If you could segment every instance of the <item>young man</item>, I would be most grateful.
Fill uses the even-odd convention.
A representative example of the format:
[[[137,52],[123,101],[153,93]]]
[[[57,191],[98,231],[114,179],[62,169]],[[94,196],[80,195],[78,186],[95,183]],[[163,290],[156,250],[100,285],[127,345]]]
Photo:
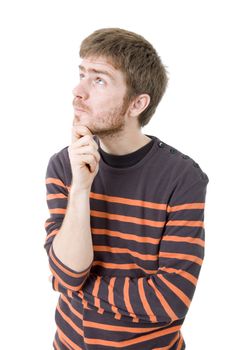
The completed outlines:
[[[167,77],[165,68],[152,45],[141,36],[119,28],[107,28],[96,31],[83,41],[80,50],[80,81],[73,91],[74,115],[71,144],[50,157],[46,173],[47,201],[50,215],[45,224],[47,235],[45,245],[49,260],[53,289],[60,293],[55,315],[57,329],[53,344],[54,350],[88,349],[93,350],[111,349],[178,350],[185,349],[185,343],[180,330],[194,293],[204,255],[204,207],[208,177],[193,159],[162,141],[156,136],[143,134],[141,128],[149,122],[166,89]]]

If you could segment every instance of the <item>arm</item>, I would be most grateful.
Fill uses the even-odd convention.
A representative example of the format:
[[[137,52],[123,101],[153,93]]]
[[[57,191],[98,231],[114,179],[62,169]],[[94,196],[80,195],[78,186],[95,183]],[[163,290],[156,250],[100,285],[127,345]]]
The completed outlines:
[[[50,218],[46,220],[45,227],[47,234],[46,241],[44,247],[46,249],[49,259],[49,267],[52,273],[53,279],[52,278],[53,288],[64,292],[65,289],[76,291],[81,288],[89,273],[93,259],[93,251],[90,227],[90,216],[89,191],[76,191],[75,186],[71,186],[69,191],[63,180],[63,167],[56,155],[50,158],[46,174],[47,203],[50,213]]]
[[[167,210],[167,218],[162,239],[160,243],[159,258],[159,268],[155,274],[137,278],[98,276],[91,273],[83,287],[84,297],[87,301],[89,306],[93,305],[99,309],[98,312],[103,312],[103,310],[115,313],[115,318],[121,319],[121,315],[132,317],[134,322],[162,322],[169,323],[184,318],[187,312],[195,290],[204,255],[204,209],[206,190],[208,180],[186,176],[176,187],[171,196]]]

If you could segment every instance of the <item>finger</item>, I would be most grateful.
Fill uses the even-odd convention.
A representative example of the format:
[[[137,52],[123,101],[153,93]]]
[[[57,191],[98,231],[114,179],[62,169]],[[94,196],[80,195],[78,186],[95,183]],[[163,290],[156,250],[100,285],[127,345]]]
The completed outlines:
[[[73,152],[76,154],[94,154],[96,151],[95,147],[92,145],[87,144],[89,145],[84,145],[80,147],[74,148]]]
[[[96,149],[97,149],[98,145],[97,144],[93,138],[93,136],[92,136],[88,134],[89,135],[85,135],[81,137],[79,137],[81,138],[77,140],[73,146],[76,150],[76,148],[84,146],[89,145]]]
[[[85,135],[83,136],[79,138],[81,139],[78,139],[75,145],[75,147],[80,147],[86,145],[90,145],[92,144],[92,140],[93,140],[92,136],[88,134],[89,135]]]
[[[86,155],[81,155],[80,158],[81,158],[81,162],[86,165],[89,165],[90,166],[90,170],[93,172],[95,170],[97,163],[95,157],[93,155],[85,154]]]
[[[73,125],[72,130],[72,143],[76,141],[81,138],[81,137],[85,135],[89,135],[93,136],[93,135],[89,129],[85,126],[81,125]]]
[[[89,145],[88,146],[84,146],[80,147],[77,148],[72,150],[72,157],[74,157],[82,155],[91,155],[95,157],[97,163],[98,162],[100,161],[100,154],[93,146]]]

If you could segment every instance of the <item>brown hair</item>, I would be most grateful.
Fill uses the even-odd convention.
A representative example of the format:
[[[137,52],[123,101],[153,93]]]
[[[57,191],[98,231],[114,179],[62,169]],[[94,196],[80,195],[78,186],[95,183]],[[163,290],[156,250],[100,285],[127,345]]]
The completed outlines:
[[[82,41],[79,54],[81,58],[102,56],[110,60],[111,64],[117,69],[120,69],[125,75],[127,87],[127,95],[126,97],[128,101],[137,96],[144,93],[148,94],[150,97],[150,102],[146,109],[139,115],[138,120],[141,127],[142,127],[148,123],[155,111],[166,89],[168,80],[166,69],[153,46],[143,37],[135,33],[119,28],[104,28],[95,31]]]

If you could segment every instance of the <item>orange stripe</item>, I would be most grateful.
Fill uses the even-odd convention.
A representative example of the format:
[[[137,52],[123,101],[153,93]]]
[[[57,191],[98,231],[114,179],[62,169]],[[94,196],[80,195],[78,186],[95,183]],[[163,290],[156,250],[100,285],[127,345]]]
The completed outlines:
[[[84,284],[85,280],[81,282],[78,286],[73,286],[68,284],[62,280],[58,274],[52,269],[51,265],[49,265],[49,267],[51,271],[54,276],[58,281],[59,283],[60,281],[61,285],[65,286],[65,287],[74,291],[75,291],[79,290],[82,286]]]
[[[57,343],[56,339],[55,338],[53,343],[55,344],[53,344],[55,348],[55,350],[60,350],[60,349]]]
[[[194,209],[204,209],[205,204],[204,202],[192,203],[188,203],[180,205],[172,206],[165,204],[158,203],[146,201],[130,199],[129,198],[117,197],[99,194],[91,192],[90,193],[89,197],[95,199],[97,199],[109,202],[136,206],[150,208],[150,209],[163,210],[168,212],[173,212],[181,210]],[[47,178],[46,180],[46,184],[50,184],[50,183],[58,185],[63,187],[69,190],[71,186],[67,186],[60,180],[56,178]],[[66,198],[68,197],[63,194],[51,194],[49,196],[48,194],[48,199],[59,198]]]
[[[73,350],[64,339],[60,338],[59,335],[58,335],[60,342],[64,345],[70,350]]]
[[[182,290],[181,290],[170,282],[165,279],[163,275],[158,274],[157,276],[180,298],[178,299],[181,299],[186,306],[189,307],[190,303],[191,303],[191,301]]]
[[[91,216],[95,217],[106,218],[110,220],[116,220],[120,221],[133,223],[142,225],[146,225],[154,227],[163,227],[165,222],[163,221],[157,221],[149,220],[141,218],[134,217],[122,215],[114,214],[93,210],[90,211],[91,215]]]
[[[116,312],[114,316],[114,318],[119,320],[120,318],[121,320],[121,314],[117,312]]]
[[[138,289],[141,301],[146,312],[149,317],[151,322],[157,322],[157,319],[155,315],[154,315],[152,310],[148,302],[146,297],[144,288],[143,283],[143,278],[139,278],[138,281]]]
[[[79,346],[69,339],[61,330],[57,325],[57,332],[59,336],[60,339],[64,339],[69,345],[73,347],[73,350],[82,350]]]
[[[70,347],[67,342],[64,341],[64,345],[67,347],[68,347],[69,350],[73,350],[74,349]]]
[[[55,208],[53,209],[49,209],[49,212],[52,214],[65,214],[67,209],[65,208],[66,209],[60,208]]]
[[[59,179],[50,177],[48,177],[45,182],[47,184],[55,184],[65,188],[67,188],[63,182]]]
[[[54,221],[50,221],[50,219],[47,219],[44,225],[45,229],[46,228],[51,224],[52,224],[56,223]]]
[[[169,345],[163,347],[157,348],[158,347],[151,349],[154,350],[170,350],[172,346],[176,343],[179,338],[179,333],[177,333],[173,340],[169,343]]]
[[[204,227],[204,222],[202,221],[198,221],[182,220],[169,220],[166,225],[167,226],[185,226],[200,227]]]
[[[179,242],[183,242],[187,243],[196,244],[202,246],[203,248],[205,244],[203,239],[190,237],[170,236],[164,236],[162,239],[165,241]]]
[[[53,281],[54,287],[54,288],[56,291],[60,291],[58,289],[59,285],[57,280],[56,277],[55,279],[53,275],[53,279],[54,283]]]
[[[158,269],[161,270],[162,270],[168,273],[175,273],[179,275],[180,275],[188,280],[195,286],[196,286],[197,282],[197,278],[195,277],[191,274],[186,271],[179,269],[180,270],[173,268],[162,267]]]
[[[87,309],[91,309],[88,307],[88,304],[86,300],[84,299],[84,295],[83,291],[79,289],[77,292],[78,295],[82,300],[81,299],[83,307]]]
[[[55,229],[51,231],[47,236],[45,242],[47,242],[51,237],[56,235],[57,234],[59,230],[57,229]]]
[[[71,290],[67,290],[67,295],[71,298],[73,298],[73,292]]]
[[[53,254],[52,249],[52,244],[49,251],[49,255],[54,264],[62,271],[66,274],[70,276],[70,277],[79,278],[86,275],[88,270],[88,269],[82,272],[71,272],[71,271],[64,267],[59,263],[57,259],[58,259],[55,254],[55,251]],[[90,270],[91,266],[91,264],[89,268]]]
[[[114,299],[113,290],[116,278],[117,277],[114,277],[110,278],[110,279],[108,287],[108,301],[110,305],[114,305]]]
[[[90,192],[90,198],[96,199],[108,202],[115,203],[123,204],[142,207],[159,210],[165,210],[169,213],[170,212],[174,212],[179,210],[196,209],[203,209],[205,204],[204,202],[190,203],[186,203],[181,205],[171,206],[168,205],[163,203],[158,203],[147,201],[138,200],[126,198],[125,197],[109,196],[107,195]]]
[[[164,252],[160,252],[159,255],[159,257],[161,257],[175,259],[186,260],[191,261],[200,265],[202,265],[203,259],[199,258],[199,257],[187,254],[174,253]]]
[[[61,193],[57,193],[59,194],[49,194],[46,196],[47,200],[50,200],[58,198],[67,198],[69,197]]]
[[[57,304],[57,309],[62,318],[68,323],[73,330],[81,336],[83,337],[83,331],[68,317],[61,309],[59,304]]]
[[[139,321],[138,317],[134,314],[132,306],[130,301],[129,290],[129,277],[125,277],[125,281],[123,290],[124,300],[127,310],[131,317],[133,317],[133,322],[139,322]]]
[[[148,283],[153,289],[156,295],[159,300],[165,311],[171,319],[173,321],[177,320],[178,318],[178,317],[172,309],[164,297],[156,287],[151,280],[152,279],[148,279]]]
[[[93,193],[95,192],[90,192],[90,198],[101,200],[114,203],[124,204],[134,206],[145,207],[153,209],[166,210],[167,206],[166,204],[163,204],[146,201],[132,199],[121,197],[110,196],[101,194]]]
[[[157,331],[162,328],[164,328],[164,326],[158,327],[153,327],[143,328],[137,327],[119,326],[106,324],[89,321],[83,320],[83,323],[84,327],[94,328],[95,329],[99,329],[112,332],[117,332],[136,333],[143,333],[148,332],[153,330],[157,330]]]
[[[114,318],[119,319],[121,319],[121,315],[118,310],[114,303],[114,294],[113,289],[114,291],[114,286],[116,278],[117,277],[111,277],[109,282],[108,289],[108,301],[111,306],[112,310],[115,315]]]
[[[130,250],[131,249],[125,248],[115,247],[105,246],[93,245],[94,251],[98,251],[115,253],[120,254],[125,253],[129,254],[133,257],[135,257],[141,259],[145,261],[150,260],[154,261],[158,259],[158,255],[154,255],[138,253],[138,252]]]
[[[67,298],[66,298],[64,294],[61,294],[61,298],[64,303],[66,303],[71,312],[79,319],[82,321],[83,319],[83,315],[75,309],[74,308]]]
[[[181,350],[182,349],[183,341],[182,335],[181,337],[178,344],[177,350]]]
[[[99,290],[101,277],[99,276],[97,276],[97,278],[94,284],[93,290],[92,293],[94,297],[94,304],[98,309],[100,314],[101,312],[101,315],[104,311],[100,306],[100,299],[98,298],[98,294]]]
[[[110,346],[118,348],[121,348],[142,342],[161,337],[165,335],[171,334],[176,332],[180,330],[180,326],[175,326],[164,330],[158,331],[142,336],[137,337],[132,339],[119,342],[120,341],[110,341],[101,339],[91,338],[85,338],[86,343],[89,344],[93,344],[105,346]]]
[[[168,213],[173,212],[175,212],[181,210],[185,210],[200,209],[204,209],[205,203],[203,202],[198,203],[200,202],[196,203],[186,203],[181,205],[171,206],[168,205],[167,207],[167,211]]]
[[[100,299],[98,298],[98,294],[101,281],[101,277],[99,276],[97,276],[92,292],[92,296],[94,297],[94,303],[95,307],[99,310],[97,312],[101,314],[105,313],[104,312],[104,310],[100,305]],[[109,298],[109,303],[113,305],[112,308],[112,309],[115,314],[114,318],[119,319],[121,318],[121,316],[118,311],[114,304],[113,290],[111,293],[111,287],[113,288],[111,280],[110,278],[110,283],[108,287],[108,291],[110,295],[109,294],[108,300]],[[113,278],[115,278],[114,276]]]
[[[92,233],[98,235],[105,235],[113,237],[118,237],[122,239],[124,239],[128,241],[130,240],[142,243],[145,244],[143,243],[159,244],[160,240],[160,239],[153,238],[145,236],[145,237],[134,235],[136,234],[128,233],[123,233],[119,231],[114,231],[105,229],[91,228]]]
[[[105,268],[114,269],[128,270],[133,269],[139,269],[143,271],[148,274],[152,274],[156,272],[158,270],[151,270],[145,269],[139,265],[138,265],[135,263],[126,264],[114,263],[110,263],[102,261],[99,261],[95,260],[92,264],[92,266],[96,266],[97,265]]]
[[[82,299],[83,307],[88,309],[88,303],[87,302],[84,298]]]

